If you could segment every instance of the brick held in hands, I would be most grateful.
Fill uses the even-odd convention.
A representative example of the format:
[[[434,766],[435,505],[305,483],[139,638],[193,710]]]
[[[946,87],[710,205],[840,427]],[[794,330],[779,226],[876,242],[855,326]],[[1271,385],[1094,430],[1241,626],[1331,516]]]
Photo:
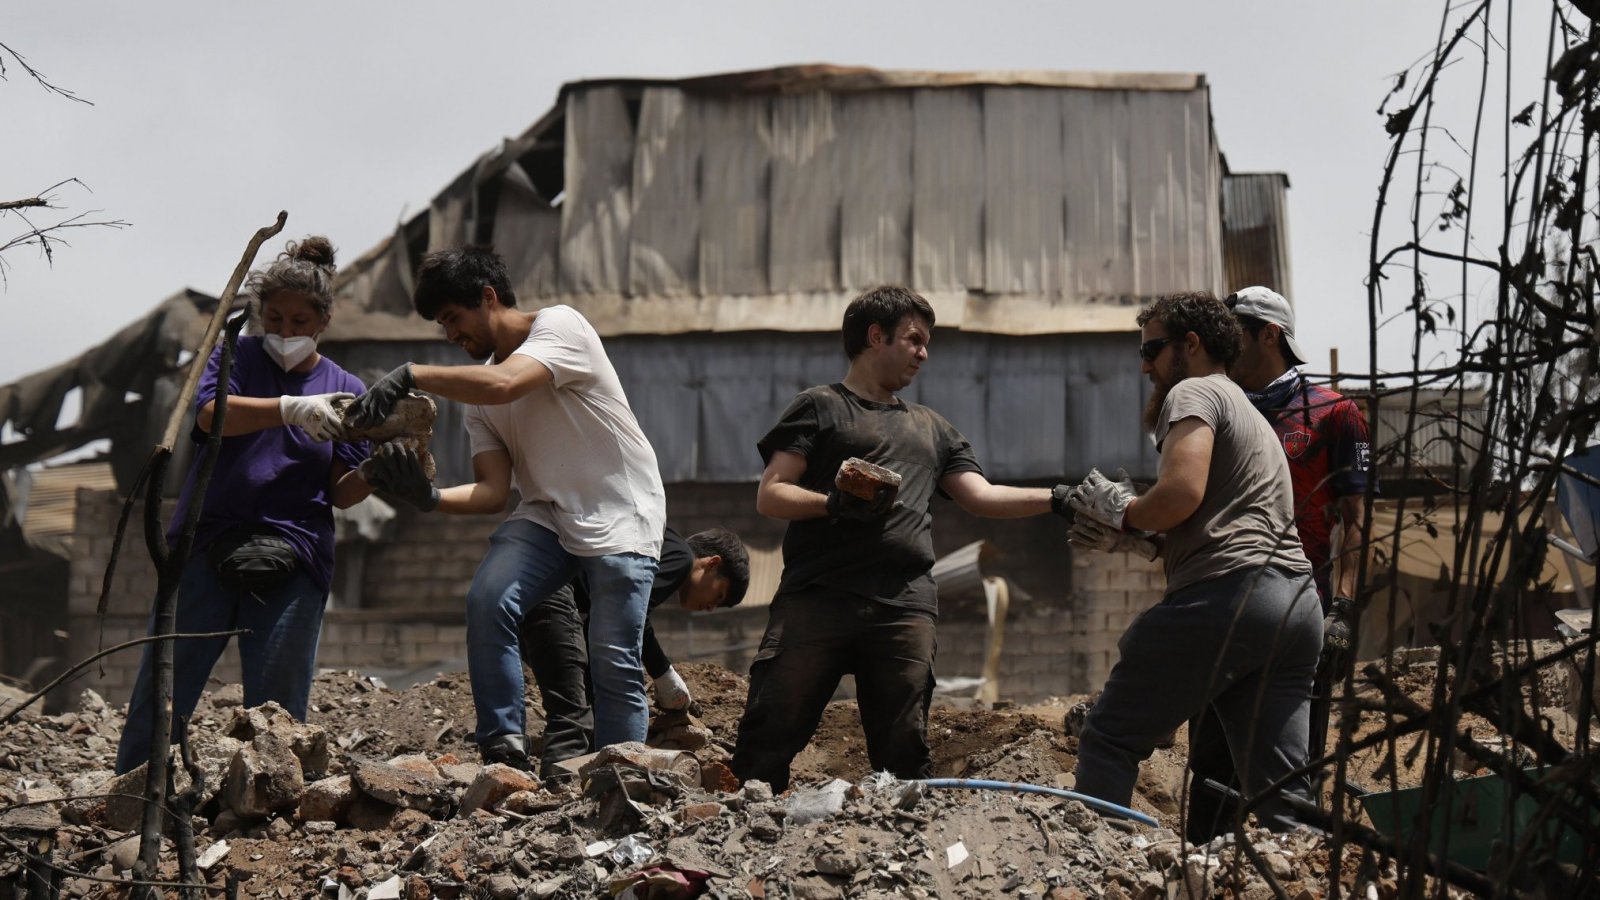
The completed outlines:
[[[835,479],[835,484],[840,490],[867,501],[875,501],[886,494],[891,501],[898,493],[902,478],[899,474],[891,470],[853,456],[841,464]]]

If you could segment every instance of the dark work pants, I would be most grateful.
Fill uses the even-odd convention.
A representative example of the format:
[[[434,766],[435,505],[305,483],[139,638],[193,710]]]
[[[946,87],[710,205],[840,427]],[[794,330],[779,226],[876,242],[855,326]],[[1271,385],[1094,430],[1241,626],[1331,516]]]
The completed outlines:
[[[903,779],[927,778],[932,770],[926,731],[928,710],[934,685],[935,619],[930,613],[891,606],[831,589],[811,589],[777,597],[770,608],[768,625],[752,667],[746,709],[740,723],[731,768],[740,780],[762,780],[781,792],[789,787],[791,762],[812,738],[829,700],[844,674],[855,675],[860,717],[873,771],[887,771]]]
[[[590,753],[593,749],[593,693],[587,644],[587,618],[577,604],[573,588],[570,583],[524,617],[518,634],[523,660],[532,671],[546,716],[543,746],[539,755],[542,774],[551,775],[554,763]],[[646,621],[641,658],[646,672],[653,679],[663,676],[672,664]]]
[[[1293,576],[1269,566],[1236,572],[1173,592],[1132,623],[1119,642],[1120,657],[1086,723],[1080,742],[1075,789],[1123,806],[1130,802],[1140,763],[1150,755],[1159,739],[1210,707],[1216,716],[1246,795],[1259,791],[1306,762],[1311,685],[1322,643],[1320,606],[1309,575]],[[1286,803],[1276,798],[1261,801],[1254,810],[1266,826],[1281,831],[1296,824]],[[1308,798],[1311,780],[1302,774],[1287,782],[1286,789]]]
[[[589,753],[592,749],[594,721],[590,692],[587,640],[582,618],[577,608],[572,587],[567,584],[524,616],[520,629],[520,645],[523,658],[532,672],[539,691],[546,718],[543,747],[540,752],[541,775],[551,775],[553,763]]]

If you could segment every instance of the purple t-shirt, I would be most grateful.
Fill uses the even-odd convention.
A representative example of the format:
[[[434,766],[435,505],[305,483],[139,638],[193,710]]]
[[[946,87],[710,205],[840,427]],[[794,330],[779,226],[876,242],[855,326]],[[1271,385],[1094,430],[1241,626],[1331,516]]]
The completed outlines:
[[[331,473],[334,456],[354,469],[368,454],[367,443],[318,442],[296,427],[285,426],[222,439],[220,452],[207,490],[192,552],[199,553],[221,534],[239,525],[268,525],[290,543],[312,577],[326,591],[331,585],[334,560],[334,531],[331,497]],[[267,355],[260,337],[240,337],[226,393],[233,396],[276,397],[286,394],[302,396],[339,392],[361,395],[366,390],[361,381],[324,356],[309,373],[288,373]],[[175,540],[188,509],[202,452],[197,446],[169,531],[169,541]],[[221,347],[217,348],[206,366],[195,399],[196,412],[217,397]],[[198,445],[208,438],[198,426],[190,434]]]

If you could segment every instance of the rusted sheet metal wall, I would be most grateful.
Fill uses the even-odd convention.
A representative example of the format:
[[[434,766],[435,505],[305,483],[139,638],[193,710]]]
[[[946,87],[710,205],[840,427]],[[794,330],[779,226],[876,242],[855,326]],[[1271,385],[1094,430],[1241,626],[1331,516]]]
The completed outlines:
[[[699,291],[704,296],[733,295],[760,295],[768,292],[768,239],[771,168],[771,101],[763,96],[730,100],[693,98],[702,141]]]
[[[914,124],[912,169],[915,225],[913,233],[913,283],[933,292],[984,288],[984,155],[982,94],[974,90],[918,90],[913,92],[913,118]]]
[[[770,289],[776,293],[817,290],[839,290],[839,202],[838,153],[839,136],[835,115],[835,97],[829,93],[773,97],[771,129],[772,176],[770,197],[772,228],[769,234]]]
[[[1149,387],[1139,371],[1136,335],[1057,335],[1030,337],[953,333],[936,338],[929,363],[902,397],[932,406],[952,422],[973,444],[989,477],[1005,480],[1081,478],[1090,466],[1124,466],[1138,478],[1154,478],[1157,457],[1138,420]],[[839,380],[847,367],[836,335],[771,334],[762,336],[701,334],[697,335],[611,337],[605,343],[639,422],[656,451],[663,479],[668,482],[732,482],[757,480],[763,465],[754,446],[802,389]],[[331,344],[326,351],[344,367],[370,381],[404,360],[461,365],[467,359],[453,345],[434,341]],[[443,484],[469,480],[471,468],[460,405],[443,402],[433,444]]]
[[[700,131],[681,91],[655,88],[643,92],[632,173],[632,239],[629,243],[629,293],[633,295],[693,295],[698,278],[700,203]]]
[[[1254,284],[1269,287],[1293,301],[1290,273],[1287,201],[1288,178],[1281,173],[1243,173],[1226,175],[1222,182],[1222,201],[1225,260],[1228,292]]]
[[[562,208],[560,255],[561,284],[564,290],[573,293],[621,293],[628,287],[627,265],[630,252],[635,146],[634,130],[621,88],[608,87],[568,94],[566,119],[565,196]]]
[[[859,289],[881,283],[909,284],[937,303],[943,323],[974,331],[1015,334],[1129,330],[1139,301],[1176,290],[1224,288],[1220,159],[1211,134],[1207,89],[1137,90],[981,85],[839,93],[699,94],[671,85],[579,84],[565,94],[561,125],[546,139],[564,144],[565,176],[558,245],[550,245],[546,229],[516,219],[548,217],[519,179],[499,174],[483,189],[514,195],[495,209],[493,241],[511,258],[513,278],[545,295],[554,271],[555,299],[581,309],[604,335],[766,330],[821,331],[837,328],[838,311]],[[474,232],[475,196],[466,177],[431,207],[430,245]]]

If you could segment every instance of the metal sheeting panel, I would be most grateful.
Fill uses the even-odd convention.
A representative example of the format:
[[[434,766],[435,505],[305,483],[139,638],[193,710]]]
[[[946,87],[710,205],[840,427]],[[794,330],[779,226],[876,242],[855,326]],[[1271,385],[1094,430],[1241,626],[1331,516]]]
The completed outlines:
[[[493,224],[496,247],[505,259],[511,284],[519,298],[549,297],[558,293],[558,261],[560,249],[561,211],[550,206],[548,200],[541,195],[519,165],[513,163],[503,175]]]
[[[1067,267],[1064,285],[1067,296],[1084,302],[1138,296],[1132,235],[1130,173],[1128,165],[1130,135],[1128,98],[1125,94],[1090,91],[1062,91],[1063,158],[1066,184],[1064,243]]]
[[[696,293],[698,277],[700,194],[700,143],[693,110],[682,92],[673,88],[652,88],[643,92],[632,175],[632,223],[629,250],[629,290],[630,294],[672,296]]]
[[[839,135],[835,115],[835,98],[832,94],[815,93],[772,98],[771,143],[772,156],[769,234],[769,289],[774,292],[839,288],[838,254],[840,222]]]
[[[569,94],[567,98],[565,164],[565,196],[562,207],[560,266],[562,289],[582,293],[619,293],[628,286],[627,265],[632,206],[630,195],[633,178],[634,132],[622,91],[613,87]]]
[[[758,295],[768,293],[767,279],[770,154],[768,143],[770,124],[770,101],[763,97],[732,100],[705,99],[697,102],[702,141],[702,196],[699,260],[700,290],[703,295]]]
[[[909,93],[887,92],[848,97],[841,110],[841,143],[845,150],[839,162],[840,200],[840,276],[844,287],[853,290],[884,284],[908,284],[910,277],[911,255],[913,107]]]
[[[837,305],[872,283],[905,283],[939,303],[943,322],[966,331],[1017,335],[1124,330],[1134,305],[1173,290],[1224,289],[1221,165],[1211,130],[1208,90],[1196,79],[1185,91],[1158,79],[1162,90],[991,85],[838,92],[700,93],[677,84],[597,83],[573,86],[543,132],[516,142],[517,151],[554,185],[561,174],[549,163],[559,135],[566,167],[557,297],[583,310],[603,335],[729,331],[833,331]],[[453,189],[435,205],[435,241],[469,230],[473,192]],[[528,236],[498,213],[494,241],[506,250]],[[1281,253],[1282,240],[1271,246],[1234,242],[1239,254]],[[412,333],[361,323],[389,340]],[[473,172],[502,172],[509,163],[496,158]]]
[[[474,224],[476,182],[474,169],[470,169],[460,175],[431,201],[428,222],[428,251],[432,251],[454,247],[470,240],[473,236]]]
[[[1056,91],[1025,88],[993,88],[984,90],[985,192],[985,286],[991,293],[1056,295],[1062,285],[1064,177],[1062,162],[1061,99]]]
[[[983,288],[984,169],[983,112],[980,90],[974,89],[956,90],[920,90],[913,92],[913,254],[912,283],[925,290],[959,290]]]
[[[1287,177],[1279,173],[1226,174],[1222,182],[1223,241],[1227,292],[1253,285],[1268,286],[1292,301],[1286,193],[1289,185]]]
[[[1139,422],[1148,387],[1138,368],[1136,334],[1017,337],[939,331],[923,374],[901,396],[937,409],[972,442],[989,477],[998,480],[1078,478],[1090,467],[1125,466],[1136,478],[1154,478],[1157,457]],[[761,336],[704,334],[672,337],[640,336],[607,338],[605,347],[668,482],[757,481],[763,466],[755,445],[802,389],[840,380],[848,369],[836,334],[765,334]],[[328,355],[368,383],[404,361],[451,365],[471,364],[455,346],[437,341],[332,344]],[[432,446],[440,464],[440,485],[471,480],[470,459],[460,405],[442,401]]]

